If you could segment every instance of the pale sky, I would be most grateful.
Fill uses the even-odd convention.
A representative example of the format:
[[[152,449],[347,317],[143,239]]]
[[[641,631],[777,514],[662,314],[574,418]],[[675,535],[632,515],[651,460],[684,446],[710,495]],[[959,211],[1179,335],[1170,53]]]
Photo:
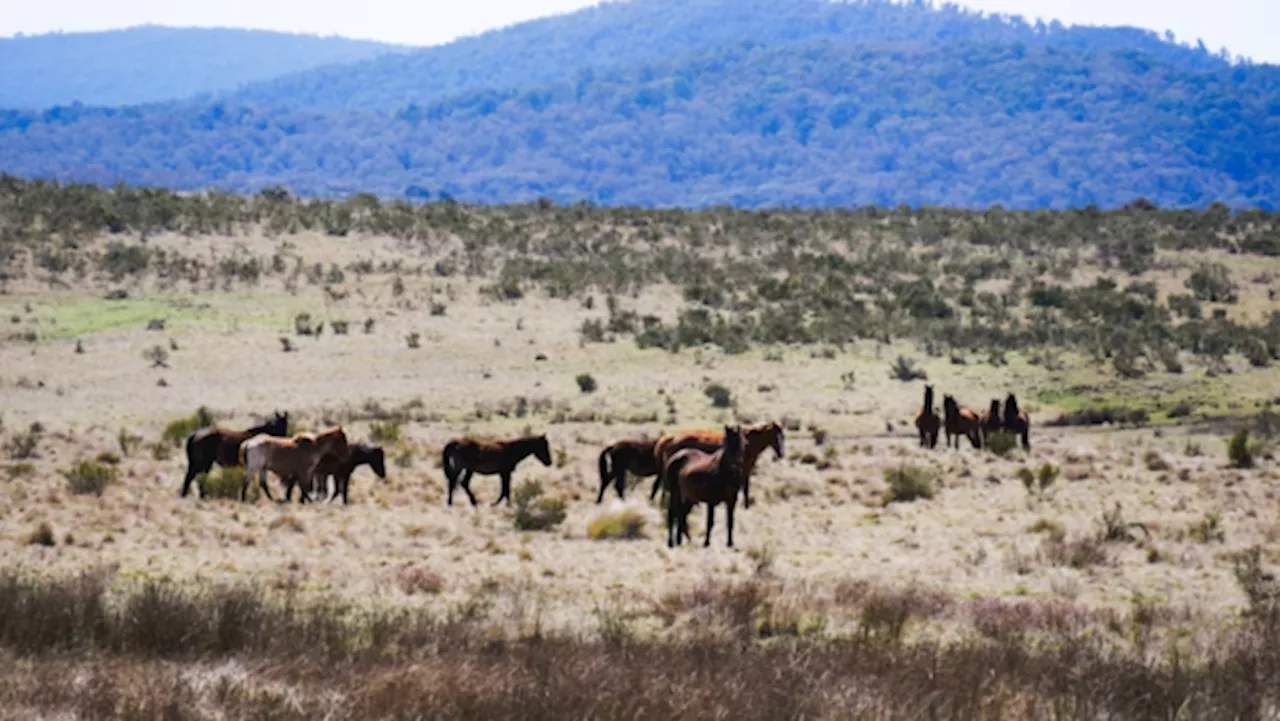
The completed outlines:
[[[39,34],[59,30],[70,32],[110,29],[142,24],[240,27],[333,35],[413,45],[429,45],[530,19],[597,4],[592,0],[199,0],[0,0],[0,38],[18,33]],[[1275,40],[1280,27],[1280,0],[955,0],[958,4],[991,12],[1022,15],[1030,19],[1058,19],[1065,24],[1132,25],[1162,32],[1171,29],[1182,43],[1202,39],[1213,52],[1226,46],[1233,55],[1243,55],[1260,62],[1280,63],[1280,43]]]

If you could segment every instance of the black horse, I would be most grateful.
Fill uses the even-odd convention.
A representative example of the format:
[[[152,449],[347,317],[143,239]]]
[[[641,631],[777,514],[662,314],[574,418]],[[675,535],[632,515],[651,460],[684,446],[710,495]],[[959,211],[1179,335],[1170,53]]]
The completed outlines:
[[[242,431],[238,431],[212,426],[199,429],[189,435],[185,443],[188,466],[181,491],[182,498],[188,496],[191,483],[198,476],[209,472],[215,463],[223,467],[236,467],[240,466],[239,451],[240,445],[246,440],[260,434],[282,437],[287,436],[288,414],[276,412],[272,420]],[[205,491],[202,483],[199,489],[201,499],[205,497]]]

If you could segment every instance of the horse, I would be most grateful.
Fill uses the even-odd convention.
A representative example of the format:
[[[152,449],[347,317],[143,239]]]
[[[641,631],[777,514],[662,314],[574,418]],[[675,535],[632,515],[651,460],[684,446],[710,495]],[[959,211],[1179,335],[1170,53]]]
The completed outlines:
[[[1029,450],[1029,432],[1030,424],[1028,414],[1019,408],[1016,397],[1011,392],[1006,399],[1004,407],[1003,422],[1004,429],[1020,437],[1023,450]]]
[[[602,449],[599,458],[600,487],[596,504],[600,504],[609,485],[613,483],[619,499],[625,499],[626,476],[628,472],[638,477],[656,476],[661,471],[655,453],[656,441],[624,440]]]
[[[239,449],[243,442],[257,435],[264,434],[275,437],[287,436],[288,414],[276,412],[272,420],[242,431],[236,431],[214,426],[199,429],[188,435],[185,444],[188,467],[181,490],[181,497],[187,497],[192,482],[198,475],[208,473],[216,463],[223,467],[235,467],[241,465]],[[201,499],[205,497],[205,488],[202,483],[198,486]]]
[[[722,444],[713,454],[694,448],[687,448],[674,452],[665,464],[661,475],[671,493],[667,511],[668,548],[672,548],[687,537],[687,515],[697,503],[707,503],[708,517],[704,547],[710,547],[715,505],[722,503],[726,505],[727,527],[727,546],[733,548],[734,514],[739,488],[745,481],[743,458],[743,438],[740,427],[725,427]]]
[[[299,485],[300,503],[306,503],[319,486],[322,500],[328,490],[328,480],[332,475],[334,482],[332,494],[328,496],[328,502],[332,502],[341,494],[345,506],[349,503],[348,493],[350,477],[355,470],[363,465],[368,465],[379,479],[386,480],[385,453],[381,447],[363,443],[359,443],[350,447],[350,455],[345,461],[341,460],[334,454],[327,454],[322,458],[309,482],[295,475],[285,478],[286,490],[285,501],[291,500],[294,485]]]
[[[443,449],[443,466],[448,482],[447,505],[452,506],[452,499],[455,487],[460,485],[467,494],[473,506],[478,504],[469,486],[470,480],[474,473],[485,475],[501,475],[501,492],[499,497],[492,505],[496,506],[504,500],[510,505],[511,475],[517,465],[531,454],[548,467],[552,464],[548,440],[544,434],[503,441],[486,441],[468,437],[451,440]]]
[[[970,409],[960,407],[954,397],[947,395],[944,399],[944,426],[948,448],[952,447],[952,439],[955,439],[954,448],[959,449],[961,436],[967,436],[975,448],[981,449],[981,420],[977,413]]]
[[[990,437],[1004,429],[1002,421],[1000,403],[998,399],[993,399],[988,410],[980,416],[980,424],[983,443],[984,447],[988,446]]]
[[[773,448],[777,460],[784,457],[785,431],[778,422],[770,422],[744,428],[743,468],[744,480],[742,485],[745,509],[750,509],[752,503],[749,492],[749,479],[760,456],[766,448]],[[714,431],[686,431],[661,436],[655,446],[655,455],[659,468],[663,468],[675,452],[689,447],[713,454],[723,443],[723,433]],[[660,473],[652,487],[650,500],[654,499],[665,484]]]
[[[918,429],[921,447],[935,448],[938,438],[941,421],[934,407],[934,389],[932,385],[926,385],[923,404],[920,410],[915,414],[915,424]]]
[[[241,494],[241,501],[246,501],[248,488],[255,476],[267,500],[273,500],[267,484],[267,471],[274,471],[282,480],[292,476],[307,480],[311,479],[323,458],[330,454],[345,462],[350,456],[350,449],[345,431],[339,426],[317,433],[299,433],[290,438],[282,438],[260,434],[244,442],[239,449],[240,461],[246,468]]]

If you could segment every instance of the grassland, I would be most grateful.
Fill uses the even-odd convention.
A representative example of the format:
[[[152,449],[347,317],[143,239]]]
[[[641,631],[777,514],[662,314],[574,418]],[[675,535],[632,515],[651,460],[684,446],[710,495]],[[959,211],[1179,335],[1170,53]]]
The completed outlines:
[[[718,716],[753,718],[1264,718],[1275,713],[1274,584],[1266,578],[1280,530],[1270,443],[1280,375],[1268,357],[1248,356],[1250,340],[1270,341],[1270,299],[1280,260],[1240,249],[1273,232],[1270,217],[1218,220],[1201,247],[1187,248],[1184,216],[1131,209],[1092,221],[1108,240],[1021,237],[992,245],[971,216],[958,216],[929,244],[908,239],[933,215],[670,213],[582,209],[429,207],[398,226],[401,209],[321,206],[267,199],[209,199],[241,208],[227,224],[185,207],[159,227],[88,221],[67,197],[24,188],[23,214],[6,205],[0,360],[0,655],[0,717],[544,718]],[[381,437],[391,459],[387,482],[358,471],[349,507],[178,498],[185,460],[163,430],[203,405],[229,426],[288,409],[299,428],[342,422],[359,438]],[[612,440],[733,421],[777,419],[788,427],[785,458],[764,457],[752,486],[758,504],[738,514],[738,550],[725,548],[722,519],[709,549],[700,548],[705,512],[693,514],[695,546],[668,551],[647,478],[596,507],[596,454]],[[521,465],[516,481],[536,481],[567,513],[550,531],[517,531],[510,510],[485,506],[498,495],[496,478],[472,482],[483,505],[445,507],[439,449],[455,434],[508,435],[546,431],[556,463]],[[900,355],[971,407],[1016,391],[1033,418],[1031,451],[922,450],[909,423],[924,386],[890,374]],[[1159,312],[1209,262],[1220,262],[1235,300],[1201,300],[1201,320]],[[1118,228],[1157,239],[1132,274],[1115,263]],[[933,497],[886,503],[902,473],[929,480]],[[1245,427],[1254,465],[1233,468],[1225,438]],[[1120,425],[1071,425],[1102,409],[1145,412]],[[1018,228],[1073,226],[1061,215],[1006,216]],[[108,469],[100,495],[74,468],[81,460]],[[1086,295],[1036,306],[1036,283]],[[713,382],[730,389],[732,406],[717,409],[704,391]],[[623,515],[628,534],[589,533]]]

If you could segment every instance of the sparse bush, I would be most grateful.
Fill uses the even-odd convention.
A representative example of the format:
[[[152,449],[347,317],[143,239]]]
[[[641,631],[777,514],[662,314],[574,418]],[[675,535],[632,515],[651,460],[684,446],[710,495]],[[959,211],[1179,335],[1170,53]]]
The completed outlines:
[[[1274,629],[1280,617],[1280,584],[1274,574],[1268,572],[1263,568],[1261,547],[1256,545],[1236,554],[1233,558],[1233,571],[1238,583],[1249,599],[1250,606],[1248,613],[1254,620],[1262,622]]]
[[[1017,437],[1013,433],[1001,430],[987,434],[985,446],[990,452],[999,457],[1007,457],[1009,453],[1017,447]]]
[[[885,479],[888,485],[884,498],[884,504],[899,502],[910,502],[920,499],[932,499],[935,494],[935,484],[936,476],[932,471],[920,467],[903,465],[885,472]]]
[[[1227,442],[1227,452],[1231,467],[1242,469],[1252,468],[1255,464],[1253,450],[1250,441],[1250,432],[1246,427],[1234,433]]]
[[[1066,535],[1065,530],[1060,523],[1047,519],[1042,518],[1026,527],[1026,532],[1031,533],[1043,533],[1048,538],[1056,542],[1060,542],[1064,540]]]
[[[730,408],[733,404],[732,394],[728,388],[718,383],[712,383],[704,388],[704,393],[711,401],[714,408]]]
[[[418,349],[420,346],[420,334],[416,332],[406,335],[406,342],[409,349]]]
[[[1221,525],[1221,516],[1215,512],[1207,512],[1201,520],[1192,524],[1188,531],[1188,535],[1199,543],[1206,544],[1214,542],[1225,542],[1225,531]]]
[[[389,419],[384,421],[374,421],[370,423],[369,436],[374,443],[383,444],[394,444],[398,443],[402,440],[403,434],[402,425],[400,421],[393,419]]]
[[[602,514],[591,520],[588,526],[587,535],[591,540],[631,540],[646,538],[645,528],[646,522],[644,515],[636,509],[630,508],[625,508],[617,512]]]
[[[211,410],[204,406],[200,406],[191,416],[174,420],[168,423],[162,433],[162,440],[172,446],[180,446],[184,444],[187,437],[196,430],[214,425],[215,421],[214,415]]]
[[[120,428],[117,435],[117,442],[121,452],[126,457],[131,456],[140,447],[144,440],[141,436],[131,433],[127,428]]]
[[[1047,562],[1056,566],[1080,569],[1107,563],[1109,559],[1101,539],[1095,535],[1089,535],[1073,539],[1056,538],[1051,535],[1042,540],[1040,552],[1042,558]]]
[[[910,382],[918,380],[927,380],[928,378],[925,372],[917,367],[915,360],[904,356],[898,356],[894,363],[890,366],[890,378],[904,382]]]
[[[541,485],[538,481],[526,481],[513,491],[512,500],[515,506],[514,523],[517,530],[526,531],[544,531],[553,529],[563,522],[566,516],[566,504],[564,500],[544,497]]]
[[[27,545],[39,545],[47,547],[52,547],[56,545],[55,535],[53,529],[47,521],[43,521],[27,536]]]
[[[7,474],[10,479],[30,477],[35,474],[35,465],[25,461],[12,464],[7,467]]]
[[[151,363],[151,367],[156,368],[167,368],[170,355],[169,350],[160,345],[154,345],[143,352],[143,358]]]
[[[1103,513],[1101,527],[1099,533],[1099,539],[1106,542],[1132,542],[1136,540],[1132,530],[1141,530],[1146,537],[1150,538],[1150,533],[1145,524],[1138,522],[1126,522],[1122,514],[1121,505],[1117,502],[1111,511]]]
[[[1146,468],[1151,471],[1156,472],[1169,470],[1170,465],[1160,453],[1154,449],[1150,449],[1143,455],[1143,462]]]
[[[208,473],[199,476],[196,480],[205,497],[210,499],[233,500],[238,500],[242,489],[246,471],[240,467],[219,467]],[[249,497],[254,499],[259,491],[256,484],[249,487]]]
[[[581,392],[585,394],[589,394],[595,392],[597,389],[597,382],[591,374],[584,373],[577,376],[575,380]]]
[[[113,465],[87,459],[79,459],[70,469],[62,472],[67,480],[70,491],[74,494],[81,495],[92,494],[101,496],[106,487],[117,482],[119,478],[119,469]]]
[[[412,564],[406,564],[396,573],[396,585],[405,595],[427,594],[434,595],[439,594],[444,588],[444,577],[436,571]]]
[[[44,430],[43,425],[37,422],[31,424],[25,432],[15,433],[6,444],[6,448],[11,458],[17,460],[29,459],[37,457],[39,444],[42,438]]]

